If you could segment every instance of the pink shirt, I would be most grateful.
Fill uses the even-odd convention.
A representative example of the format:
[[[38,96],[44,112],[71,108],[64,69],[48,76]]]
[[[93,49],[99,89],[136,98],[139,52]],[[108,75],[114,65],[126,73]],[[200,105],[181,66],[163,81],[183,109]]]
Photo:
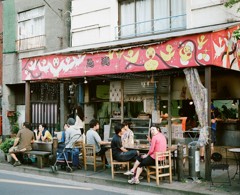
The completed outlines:
[[[165,152],[167,149],[167,142],[165,136],[161,133],[160,132],[158,133],[154,136],[152,137],[151,144],[148,154],[149,155],[154,159],[155,159],[155,153],[158,152]],[[161,160],[160,158],[159,160]]]

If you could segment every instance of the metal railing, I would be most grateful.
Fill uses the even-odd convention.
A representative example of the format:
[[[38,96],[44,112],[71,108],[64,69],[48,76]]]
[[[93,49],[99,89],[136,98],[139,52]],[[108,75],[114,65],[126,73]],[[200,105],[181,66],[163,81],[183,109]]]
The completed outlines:
[[[45,47],[46,43],[46,40],[45,35],[41,35],[39,36],[31,37],[23,39],[20,39],[16,41],[17,50],[20,51],[29,50],[38,48]]]
[[[115,38],[118,39],[130,38],[135,37],[147,35],[157,34],[186,29],[186,14],[181,14],[183,15],[179,15],[168,17],[162,18],[140,22],[124,25],[122,25],[115,27],[115,34],[116,34]]]

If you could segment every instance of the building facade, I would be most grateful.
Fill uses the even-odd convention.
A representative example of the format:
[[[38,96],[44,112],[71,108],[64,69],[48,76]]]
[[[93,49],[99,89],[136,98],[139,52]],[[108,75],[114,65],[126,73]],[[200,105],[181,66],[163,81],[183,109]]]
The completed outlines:
[[[26,108],[26,113],[30,113],[28,118],[34,121],[39,111],[39,104],[33,104],[35,99],[37,103],[47,103],[51,97],[46,99],[46,90],[57,89],[57,91],[52,90],[52,99],[58,99],[56,107],[53,107],[57,122],[62,126],[67,114],[75,104],[81,104],[84,108],[86,125],[92,117],[99,119],[102,125],[109,123],[109,118],[120,113],[127,117],[138,117],[140,113],[150,113],[154,110],[164,113],[169,111],[165,105],[169,96],[169,78],[172,77],[171,99],[175,100],[176,106],[179,100],[191,100],[190,96],[182,69],[190,67],[202,68],[206,66],[214,66],[227,69],[233,69],[239,71],[239,43],[232,36],[232,32],[239,27],[239,15],[236,8],[229,9],[225,8],[222,1],[215,1],[205,0],[200,2],[184,0],[147,0],[143,1],[133,0],[103,0],[99,1],[93,0],[71,0],[71,10],[64,9],[62,3],[58,6],[54,3],[54,9],[42,1],[35,1],[44,4],[44,9],[40,6],[37,11],[39,17],[43,16],[49,20],[44,29],[38,28],[36,33],[45,32],[45,44],[50,44],[47,49],[34,51],[3,54],[9,59],[5,60],[4,68],[17,66],[18,72],[12,71],[10,77],[4,78],[3,108],[5,112],[15,110],[18,104],[16,100],[16,88],[21,84],[22,88],[21,92]],[[219,99],[239,99],[240,95],[235,89],[240,77],[230,72],[223,75],[216,73],[213,79],[213,83],[217,83],[217,89],[212,91],[211,98]],[[16,40],[18,50],[34,47],[43,42],[30,44],[21,33],[24,26],[24,10],[32,10],[33,5],[19,9],[20,5],[16,7],[18,1],[10,1],[5,5],[19,8],[11,10],[19,16],[14,29],[8,28],[12,32],[17,31],[22,37],[11,39]],[[69,29],[71,47],[64,49],[67,45],[67,39],[59,39],[57,33],[64,33],[68,35],[67,29],[56,13],[66,17],[66,21],[70,21]],[[51,27],[59,20],[63,27],[56,29]],[[40,86],[43,82],[60,86],[52,87]],[[229,95],[222,92],[224,87],[228,87]],[[231,86],[225,85],[231,74]],[[179,115],[177,107],[172,111],[174,115]],[[8,124],[6,116],[4,122],[5,128]],[[124,100],[125,104],[120,108],[119,104]],[[51,13],[54,17],[48,16],[47,9]],[[39,95],[35,91],[43,91]],[[17,47],[13,43],[11,48]],[[58,45],[53,43],[63,43]],[[202,79],[205,74],[201,74]],[[211,12],[211,18],[208,17]]]
[[[57,51],[69,47],[70,43],[70,0],[57,1],[51,0],[46,1],[40,0],[32,1],[10,0],[8,1],[3,1],[3,26],[4,30],[3,35],[3,96],[2,100],[3,114],[3,134],[6,135],[10,134],[10,130],[9,117],[18,112],[20,115],[18,120],[20,125],[25,120],[29,121],[32,117],[35,121],[35,123],[43,123],[56,124],[59,116],[57,110],[59,95],[59,89],[55,90],[56,86],[50,83],[43,81],[36,84],[32,84],[31,88],[32,94],[30,98],[25,95],[25,83],[22,79],[21,75],[22,69],[20,64],[22,58],[39,55],[48,52]],[[26,120],[25,106],[25,101],[28,101],[31,97],[31,108],[35,114],[33,116],[28,114]],[[34,70],[34,63],[32,67]]]

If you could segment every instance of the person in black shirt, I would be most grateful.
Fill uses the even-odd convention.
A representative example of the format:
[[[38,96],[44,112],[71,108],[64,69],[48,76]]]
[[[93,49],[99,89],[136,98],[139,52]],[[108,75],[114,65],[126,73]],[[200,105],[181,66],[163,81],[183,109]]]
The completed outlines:
[[[122,142],[121,137],[123,134],[125,130],[125,126],[126,125],[118,123],[120,124],[116,124],[115,129],[115,134],[112,139],[111,144],[113,159],[121,162],[128,161],[135,161],[139,154],[139,151],[135,150],[128,150],[122,146]]]

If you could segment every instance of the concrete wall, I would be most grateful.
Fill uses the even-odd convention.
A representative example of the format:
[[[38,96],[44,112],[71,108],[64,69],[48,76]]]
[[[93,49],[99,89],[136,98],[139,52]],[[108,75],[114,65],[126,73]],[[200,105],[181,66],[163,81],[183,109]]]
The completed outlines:
[[[220,0],[200,0],[202,1],[191,0],[191,3],[188,5],[189,7],[187,15],[188,15],[188,23],[187,28],[194,28],[204,26],[214,25],[224,23],[236,21],[240,21],[240,13],[237,13],[237,6],[234,6],[234,7],[230,9],[225,7],[223,4],[224,1]]]
[[[70,41],[69,37],[70,31],[70,5],[71,0],[47,0],[49,1],[37,0],[32,1],[26,0],[9,0],[7,1],[3,1],[4,11],[4,41],[3,70],[3,95],[2,99],[3,113],[3,134],[6,135],[10,133],[10,129],[9,122],[7,116],[7,111],[12,110],[10,111],[16,110],[18,105],[16,105],[15,100],[18,96],[18,94],[15,94],[13,86],[20,84],[24,85],[25,81],[22,81],[21,74],[22,69],[19,61],[23,58],[37,55],[41,55],[44,53],[58,50],[63,49],[69,46]],[[16,52],[17,29],[17,13],[33,9],[41,6],[45,6],[45,26],[46,44],[45,48]],[[20,120],[25,121],[25,118]]]
[[[111,41],[115,39],[115,27],[117,26],[118,16],[118,4],[116,0],[103,0],[99,1],[93,0],[72,0],[72,21],[71,25],[72,41],[72,47],[77,46],[94,43],[104,42]]]

